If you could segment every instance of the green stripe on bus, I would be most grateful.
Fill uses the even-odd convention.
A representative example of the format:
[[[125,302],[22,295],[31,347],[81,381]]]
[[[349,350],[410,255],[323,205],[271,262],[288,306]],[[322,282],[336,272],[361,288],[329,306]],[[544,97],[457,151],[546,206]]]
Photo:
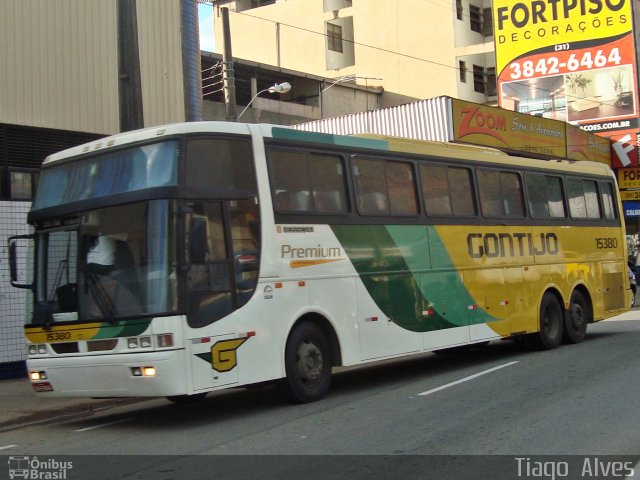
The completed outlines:
[[[151,323],[151,319],[138,319],[140,320],[118,321],[115,325],[103,322],[97,334],[92,338],[97,339],[103,339],[123,337],[136,336],[145,332]]]
[[[272,129],[272,137],[274,138],[298,141],[336,145],[360,148],[376,149],[385,151],[389,151],[389,143],[385,140],[336,135],[313,132],[301,131],[297,130],[274,127]]]
[[[366,289],[380,309],[397,325],[410,331],[424,332],[489,322],[498,320],[481,309],[469,315],[468,307],[476,303],[463,285],[462,280],[434,227],[420,226],[400,226],[366,225],[361,226],[333,225],[332,229],[358,273]],[[431,258],[438,258],[438,268],[432,268]]]

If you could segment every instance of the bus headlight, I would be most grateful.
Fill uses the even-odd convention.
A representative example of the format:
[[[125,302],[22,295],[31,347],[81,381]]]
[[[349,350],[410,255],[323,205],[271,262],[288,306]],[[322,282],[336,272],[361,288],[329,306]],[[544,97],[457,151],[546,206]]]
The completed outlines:
[[[131,370],[133,376],[140,377],[144,376],[145,377],[152,377],[156,376],[156,371],[155,367],[150,366],[147,366],[143,367],[132,367]]]
[[[29,355],[36,355],[40,354],[40,355],[48,353],[47,352],[46,345],[44,344],[30,344],[28,347],[28,351]]]
[[[33,381],[47,380],[47,374],[43,371],[32,371],[30,372],[29,373],[29,378]]]

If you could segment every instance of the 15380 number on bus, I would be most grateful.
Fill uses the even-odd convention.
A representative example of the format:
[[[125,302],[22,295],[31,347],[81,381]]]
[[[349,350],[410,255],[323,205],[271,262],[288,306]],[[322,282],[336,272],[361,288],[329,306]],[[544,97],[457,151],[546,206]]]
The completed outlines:
[[[616,238],[610,237],[604,237],[602,238],[597,238],[595,239],[596,243],[596,248],[599,249],[614,249],[618,247],[618,241]]]

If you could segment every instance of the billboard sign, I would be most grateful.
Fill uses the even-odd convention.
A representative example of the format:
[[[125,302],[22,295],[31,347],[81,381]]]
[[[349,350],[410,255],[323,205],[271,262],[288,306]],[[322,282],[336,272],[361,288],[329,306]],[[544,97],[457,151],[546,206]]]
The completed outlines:
[[[585,131],[610,138],[613,143],[614,158],[612,167],[638,166],[638,134],[640,127],[638,115],[638,84],[632,9],[632,0],[493,0],[493,12],[499,104],[503,108],[540,117],[561,120],[578,126]]]
[[[626,169],[618,169],[617,175],[619,188],[624,189],[640,189],[640,168],[628,168]]]
[[[536,157],[546,158],[551,157],[595,161],[611,165],[611,146],[610,141],[563,122],[537,116],[533,116],[499,108],[472,103],[457,99],[451,99],[452,128],[452,141],[487,146],[513,152],[524,152]]]
[[[624,217],[640,217],[640,202],[634,201],[623,201]]]
[[[545,118],[535,117],[493,107],[452,99],[453,133],[454,141],[489,146],[502,149],[549,156],[566,157],[566,146],[565,125]]]

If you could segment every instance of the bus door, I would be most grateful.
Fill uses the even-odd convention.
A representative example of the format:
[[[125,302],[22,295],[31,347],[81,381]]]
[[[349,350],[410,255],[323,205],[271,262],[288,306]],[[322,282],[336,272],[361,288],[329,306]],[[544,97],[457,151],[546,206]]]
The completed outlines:
[[[258,276],[259,254],[259,229],[257,205],[253,199],[244,200],[193,202],[187,207],[186,224],[186,291],[187,323],[191,328],[188,340],[193,376],[193,386],[195,390],[236,383],[238,379],[236,351],[244,341],[238,336],[237,327],[230,319],[224,320],[249,301],[254,292]],[[224,327],[212,328],[213,324],[224,321]]]

